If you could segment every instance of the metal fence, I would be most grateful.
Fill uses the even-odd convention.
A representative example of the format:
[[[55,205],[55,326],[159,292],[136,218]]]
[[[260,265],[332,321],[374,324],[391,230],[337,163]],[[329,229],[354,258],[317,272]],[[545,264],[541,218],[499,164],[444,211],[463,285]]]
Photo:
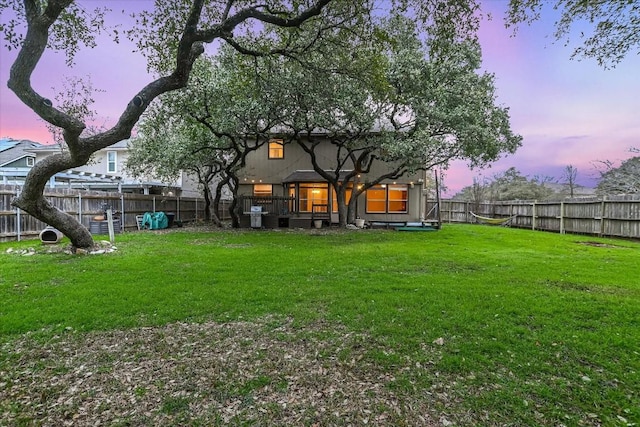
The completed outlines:
[[[640,238],[640,196],[614,196],[600,199],[575,199],[559,201],[519,201],[471,202],[455,200],[441,200],[440,209],[442,223],[472,223],[476,220],[469,212],[492,218],[507,218],[515,216],[510,222],[510,226],[514,227],[556,232],[630,238],[636,239]],[[428,205],[434,202],[428,202],[427,210],[432,207]]]
[[[175,214],[175,219],[185,222],[195,221],[205,218],[204,211],[205,206],[203,200],[198,198],[187,198],[127,193],[115,193],[54,188],[45,190],[45,196],[49,202],[62,211],[75,216],[84,225],[89,228],[94,217],[103,214],[105,207],[109,207],[119,215],[122,231],[137,229],[136,216],[149,212],[161,211]],[[0,185],[0,241],[17,240],[37,236],[46,227],[44,223],[24,212],[11,206],[11,200],[19,194],[20,186]]]

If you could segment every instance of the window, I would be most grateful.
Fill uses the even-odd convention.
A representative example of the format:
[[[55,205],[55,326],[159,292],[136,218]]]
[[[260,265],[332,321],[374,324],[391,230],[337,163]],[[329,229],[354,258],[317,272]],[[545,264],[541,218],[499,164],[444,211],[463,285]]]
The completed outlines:
[[[279,139],[274,139],[269,141],[268,152],[268,159],[284,159],[284,144],[283,140]]]
[[[27,167],[33,167],[35,163],[35,158],[33,157],[26,157],[26,163]]]
[[[270,184],[254,184],[253,189],[253,195],[257,197],[268,197],[272,196],[272,185]]]
[[[301,183],[299,186],[299,212],[312,212],[312,205],[317,204],[328,205],[328,185],[321,183]]]
[[[367,213],[407,213],[408,189],[408,185],[386,185],[382,184],[373,187],[367,190],[366,199],[367,199],[366,208]]]
[[[386,213],[386,186],[382,185],[378,185],[370,188],[366,191],[366,209],[367,213]]]
[[[118,172],[117,171],[117,153],[114,151],[108,151],[107,154],[107,172],[112,173]]]
[[[408,190],[407,185],[390,185],[387,187],[388,201],[388,209],[387,207],[389,213],[407,213],[407,208]]]

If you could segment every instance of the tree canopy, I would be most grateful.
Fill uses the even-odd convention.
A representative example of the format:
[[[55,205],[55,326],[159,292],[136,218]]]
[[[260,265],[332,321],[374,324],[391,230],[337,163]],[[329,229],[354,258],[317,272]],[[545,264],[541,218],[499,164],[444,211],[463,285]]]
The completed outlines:
[[[606,67],[616,66],[627,54],[634,52],[640,53],[640,5],[637,1],[619,0],[588,1],[576,0],[556,0],[552,2],[545,0],[510,0],[510,5],[507,21],[508,25],[528,24],[540,18],[542,14],[556,10],[560,12],[560,17],[555,24],[556,29],[554,35],[557,40],[563,40],[568,43],[573,36],[572,31],[578,27],[582,28],[579,36],[583,44],[575,48],[572,57],[582,57],[595,59],[599,65]],[[589,27],[588,31],[582,29],[585,25]]]
[[[445,167],[452,159],[467,159],[474,167],[495,160],[504,152],[514,152],[522,139],[510,131],[508,109],[496,105],[492,74],[478,72],[481,62],[480,48],[473,38],[439,41],[436,49],[432,43],[422,42],[417,22],[394,12],[385,18],[355,14],[330,28],[320,19],[310,25],[312,29],[297,39],[306,49],[303,55],[264,55],[264,38],[259,43],[243,40],[244,54],[239,54],[237,50],[223,49],[216,59],[216,69],[231,80],[218,79],[214,85],[197,77],[184,94],[163,97],[182,125],[206,128],[216,136],[230,140],[248,135],[262,135],[265,142],[269,133],[276,133],[288,142],[300,145],[308,155],[315,171],[336,189],[340,224],[353,220],[355,199],[369,188],[383,181],[396,179],[407,173],[438,166]],[[327,142],[333,145],[336,153],[331,162],[316,156],[316,149]],[[290,34],[275,28],[269,39],[281,44]],[[376,164],[386,166],[376,175],[370,174]],[[314,26],[324,29],[323,37],[318,40]],[[357,177],[366,174],[366,178],[356,184]],[[170,131],[183,132],[178,127]]]
[[[597,194],[602,196],[611,195],[640,194],[640,156],[636,156],[628,159],[622,162],[619,167],[609,169],[601,174],[601,178],[596,189]]]
[[[477,202],[509,200],[543,200],[549,197],[553,191],[544,185],[545,179],[537,177],[529,178],[513,167],[500,174],[496,174],[493,178],[482,181],[474,178],[474,184],[464,188],[453,197],[459,199]]]
[[[104,25],[105,8],[89,12],[72,0],[0,0],[0,10],[13,9],[17,16],[0,27],[8,47],[20,49],[11,70],[8,85],[23,103],[49,124],[61,129],[67,150],[37,163],[28,175],[22,192],[12,204],[64,232],[76,247],[88,247],[94,244],[89,231],[75,219],[52,206],[42,195],[44,188],[53,174],[85,164],[93,153],[130,137],[134,127],[156,97],[185,87],[205,44],[217,41],[254,63],[260,59],[277,58],[287,61],[288,78],[300,79],[324,57],[343,69],[334,69],[331,78],[338,86],[340,79],[374,58],[374,86],[361,93],[354,92],[360,83],[352,74],[347,90],[335,93],[345,114],[342,120],[356,118],[351,112],[363,112],[362,105],[378,109],[379,133],[368,159],[378,158],[404,164],[398,173],[431,164],[444,164],[448,159],[464,157],[476,165],[492,160],[502,152],[515,150],[520,141],[509,129],[507,109],[495,106],[492,75],[478,72],[480,57],[476,34],[478,27],[477,2],[473,0],[394,0],[390,2],[335,0],[271,0],[264,2],[249,0],[180,0],[171,2],[155,1],[155,7],[136,14],[136,26],[125,34],[136,42],[140,52],[147,58],[149,67],[159,77],[143,87],[129,102],[113,127],[87,135],[87,121],[68,113],[41,95],[31,84],[31,77],[46,49],[65,50],[70,64],[80,47],[98,47],[96,34],[107,30]],[[356,42],[349,34],[349,27],[354,21],[373,32],[363,40],[384,43],[383,56],[361,50],[338,54],[332,50],[320,51],[319,47],[330,49],[330,40]],[[412,21],[396,21],[397,27],[367,27],[373,20],[392,11],[413,17]],[[392,144],[386,129],[389,125],[398,137]],[[253,67],[254,77],[265,77]],[[121,34],[112,29],[111,34],[117,39]],[[431,160],[423,162],[425,149]]]
[[[46,49],[60,49],[66,52],[70,62],[82,44],[91,47],[96,46],[96,33],[104,29],[103,9],[90,14],[71,0],[51,0],[45,3],[38,0],[1,0],[0,10],[13,9],[17,15],[0,27],[8,46],[20,50],[11,68],[8,85],[21,101],[46,122],[63,130],[64,139],[68,150],[48,157],[34,166],[27,176],[21,193],[12,203],[38,219],[57,228],[70,238],[74,247],[93,247],[93,240],[88,230],[73,217],[52,206],[42,195],[51,175],[85,164],[93,153],[130,137],[133,128],[153,100],[162,94],[184,87],[187,83],[195,61],[204,51],[204,44],[219,40],[232,40],[236,34],[251,35],[271,26],[296,28],[324,13],[329,14],[338,19],[351,2],[340,0],[305,0],[293,2],[272,0],[267,3],[248,1],[231,1],[225,2],[198,0],[167,2],[157,1],[154,9],[138,15],[138,26],[128,34],[138,40],[140,49],[147,55],[150,68],[159,72],[159,77],[145,86],[131,99],[114,126],[91,136],[84,133],[88,123],[67,113],[42,96],[31,84],[32,75]],[[276,48],[284,54],[289,50],[285,44]],[[329,10],[329,3],[343,7]]]

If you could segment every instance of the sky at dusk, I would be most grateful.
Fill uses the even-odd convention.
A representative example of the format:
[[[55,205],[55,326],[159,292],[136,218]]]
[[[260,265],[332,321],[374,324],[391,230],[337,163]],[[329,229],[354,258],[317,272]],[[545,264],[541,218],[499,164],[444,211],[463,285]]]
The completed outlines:
[[[470,171],[463,162],[454,162],[446,173],[445,182],[449,195],[472,183],[473,177],[491,177],[513,166],[527,176],[547,176],[562,180],[564,167],[571,164],[578,169],[578,183],[594,187],[598,174],[592,162],[608,160],[616,164],[634,155],[628,149],[640,146],[640,56],[633,52],[613,69],[605,70],[590,59],[570,60],[572,49],[553,39],[554,10],[548,8],[543,21],[520,27],[516,35],[504,27],[503,18],[508,2],[504,0],[485,0],[482,11],[492,13],[493,19],[484,21],[480,33],[483,55],[483,69],[495,75],[498,103],[510,109],[512,129],[524,137],[522,146],[515,154],[496,161],[490,169]],[[97,125],[112,125],[130,100],[151,78],[146,72],[145,59],[131,51],[135,48],[124,39],[118,45],[106,39],[94,50],[84,49],[76,59],[76,67],[67,69],[62,54],[46,53],[33,76],[32,85],[44,96],[53,99],[61,88],[65,76],[90,77],[94,87],[103,91],[95,94],[95,105],[99,118]],[[1,46],[0,54],[0,138],[26,139],[43,143],[52,142],[52,138],[42,121],[6,87],[10,67],[17,53]],[[105,3],[115,11],[154,3],[147,0],[111,0]],[[108,23],[115,23],[124,16],[118,13],[108,19]],[[90,8],[99,2],[86,2]]]

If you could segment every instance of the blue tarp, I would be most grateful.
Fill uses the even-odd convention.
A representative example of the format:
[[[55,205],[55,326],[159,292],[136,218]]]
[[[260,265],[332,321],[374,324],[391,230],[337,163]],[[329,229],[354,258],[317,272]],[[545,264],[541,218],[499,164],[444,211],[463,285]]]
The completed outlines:
[[[156,212],[154,213],[150,212],[146,212],[143,216],[141,227],[144,229],[163,229],[168,227],[168,219],[167,215],[163,212]]]

